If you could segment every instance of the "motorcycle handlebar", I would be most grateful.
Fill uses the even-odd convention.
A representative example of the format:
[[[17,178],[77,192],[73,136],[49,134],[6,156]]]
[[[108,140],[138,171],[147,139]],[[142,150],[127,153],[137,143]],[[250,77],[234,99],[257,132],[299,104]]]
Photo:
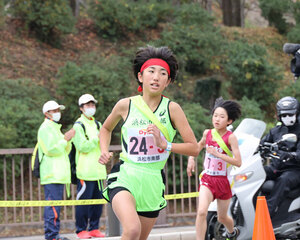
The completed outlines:
[[[272,146],[273,144],[274,143],[265,142],[264,141],[263,146]]]
[[[276,159],[280,159],[281,158],[277,155],[274,155],[277,153],[271,153],[270,152],[269,157]]]
[[[280,159],[280,157],[277,152],[279,151],[277,150],[279,150],[277,145],[273,143],[265,142],[263,144],[259,146],[259,149],[258,147],[260,153],[263,158],[267,157],[268,158],[276,159]]]

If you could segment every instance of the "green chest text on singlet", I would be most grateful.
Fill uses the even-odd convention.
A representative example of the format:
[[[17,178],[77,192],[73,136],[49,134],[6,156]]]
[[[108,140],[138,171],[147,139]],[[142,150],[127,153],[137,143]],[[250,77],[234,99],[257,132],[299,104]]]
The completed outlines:
[[[147,166],[156,169],[161,169],[164,167],[165,163],[169,156],[170,152],[159,148],[155,145],[153,135],[147,133],[147,129],[148,125],[152,123],[145,115],[130,102],[130,107],[128,116],[122,127],[121,131],[122,135],[122,152],[120,158],[124,161],[133,163],[138,164],[147,164]],[[162,97],[162,99],[154,114],[159,121],[166,127],[172,141],[174,137],[176,132],[173,127],[170,120],[169,110],[168,106],[170,101],[166,97]],[[166,139],[165,138],[161,132],[162,139]]]

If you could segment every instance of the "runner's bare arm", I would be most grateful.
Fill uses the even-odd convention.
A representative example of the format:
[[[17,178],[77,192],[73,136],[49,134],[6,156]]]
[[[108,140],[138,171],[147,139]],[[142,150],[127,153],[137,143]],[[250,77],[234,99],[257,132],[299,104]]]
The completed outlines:
[[[102,164],[106,164],[109,160],[112,155],[109,151],[108,151],[111,139],[111,135],[113,130],[121,119],[123,118],[123,120],[125,119],[128,113],[129,105],[129,98],[125,98],[118,101],[114,107],[112,111],[103,124],[103,125],[99,133],[100,144],[101,154],[99,161]]]
[[[240,149],[239,151],[238,141],[237,137],[233,134],[230,135],[228,140],[232,150],[235,162],[236,163],[230,163],[233,165],[240,167],[242,163],[241,158]]]
[[[183,139],[183,143],[172,143],[172,152],[185,155],[197,156],[199,153],[199,145],[198,145],[194,134],[180,105],[174,102],[171,102],[169,106],[171,120],[173,125],[178,131]]]
[[[188,176],[192,176],[192,172],[196,171],[195,170],[195,157],[193,156],[189,156],[188,161],[187,170],[187,174]],[[207,132],[210,130],[206,129],[203,133],[203,135],[201,139],[198,143],[200,151],[201,153],[201,150],[205,147]]]
[[[207,152],[210,153],[215,156],[235,166],[240,167],[242,162],[241,161],[241,157],[238,145],[238,141],[235,135],[233,134],[232,133],[229,137],[228,142],[232,151],[233,155],[233,157],[228,156],[227,154],[223,154],[219,152],[214,148],[213,147],[207,148]]]

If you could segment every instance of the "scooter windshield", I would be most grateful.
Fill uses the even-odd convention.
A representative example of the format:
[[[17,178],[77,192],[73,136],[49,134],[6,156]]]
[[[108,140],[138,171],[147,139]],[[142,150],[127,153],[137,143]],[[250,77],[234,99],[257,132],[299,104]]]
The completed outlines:
[[[257,148],[259,144],[261,138],[266,128],[266,124],[263,121],[249,118],[245,118],[239,125],[234,132],[238,140],[240,152],[241,154],[242,162],[244,162],[253,155]]]

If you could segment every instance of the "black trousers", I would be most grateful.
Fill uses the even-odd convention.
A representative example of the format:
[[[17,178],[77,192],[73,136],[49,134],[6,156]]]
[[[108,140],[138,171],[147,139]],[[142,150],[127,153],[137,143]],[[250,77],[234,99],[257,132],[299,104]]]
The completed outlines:
[[[267,180],[275,180],[275,185],[270,194],[267,198],[267,202],[269,211],[271,217],[274,216],[275,212],[277,208],[284,199],[286,195],[290,190],[295,188],[300,185],[300,170],[283,170],[285,171],[280,170],[280,171],[277,170],[271,165],[264,167],[265,171],[267,175]]]

